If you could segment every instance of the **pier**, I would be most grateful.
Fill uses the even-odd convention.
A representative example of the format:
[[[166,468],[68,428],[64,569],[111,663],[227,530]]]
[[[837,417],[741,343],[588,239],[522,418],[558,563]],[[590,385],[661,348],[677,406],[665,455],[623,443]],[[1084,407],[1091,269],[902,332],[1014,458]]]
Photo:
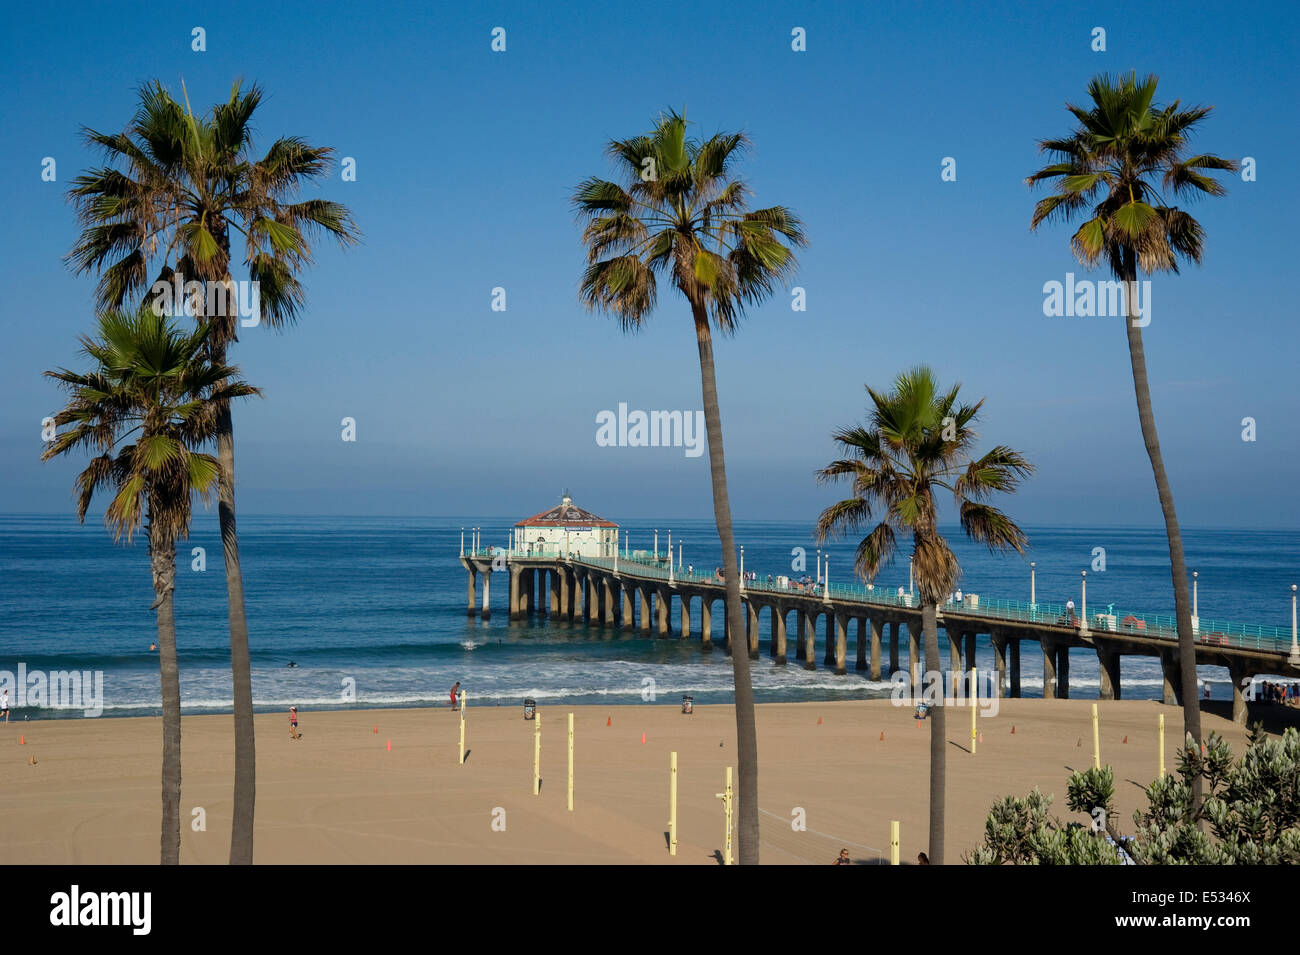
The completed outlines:
[[[510,620],[537,616],[679,639],[697,638],[705,651],[713,648],[713,605],[722,603],[722,647],[730,652],[724,582],[712,574],[681,573],[668,556],[564,556],[560,552],[519,554],[504,548],[463,547],[459,559],[468,572],[468,614],[490,619],[490,589],[493,572],[508,574]],[[975,667],[976,636],[988,635],[994,654],[994,693],[1019,698],[1022,642],[1036,644],[1043,662],[1044,699],[1070,698],[1069,649],[1086,648],[1098,654],[1102,701],[1122,698],[1121,660],[1128,655],[1159,657],[1163,676],[1163,702],[1181,704],[1181,685],[1176,623],[1169,615],[1087,614],[1086,601],[1076,614],[1055,604],[994,600],[967,595],[961,603],[949,602],[938,607],[938,625],[949,646],[948,666],[927,661],[927,669],[968,672]],[[794,643],[794,661],[809,670],[822,666],[847,674],[850,632],[854,638],[855,669],[878,681],[900,672],[900,641],[907,640],[913,695],[920,695],[921,609],[914,594],[879,586],[822,584],[803,588],[778,578],[744,581],[742,565],[741,602],[749,655],[760,656],[760,618],[767,613],[770,633],[768,652],[778,666],[790,662],[790,642]],[[1197,665],[1226,667],[1233,689],[1233,720],[1244,724],[1247,712],[1245,688],[1258,673],[1300,680],[1300,656],[1294,652],[1295,630],[1200,620],[1195,633]]]

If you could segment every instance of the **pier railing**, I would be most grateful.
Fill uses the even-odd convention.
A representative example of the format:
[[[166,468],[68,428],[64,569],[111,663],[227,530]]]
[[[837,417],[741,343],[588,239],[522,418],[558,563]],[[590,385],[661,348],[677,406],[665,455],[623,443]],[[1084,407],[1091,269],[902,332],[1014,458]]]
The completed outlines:
[[[805,584],[789,579],[783,584],[780,577],[761,577],[743,582],[744,591],[817,598],[823,600],[860,603],[885,608],[919,610],[919,597],[901,588],[857,583],[830,583],[828,596],[823,582]],[[938,606],[940,613],[962,614],[996,620],[1083,629],[1085,623],[1077,607],[1072,610],[1063,605],[988,598],[968,594],[960,603],[950,600]],[[1195,639],[1198,645],[1286,653],[1291,645],[1291,632],[1286,628],[1201,619],[1196,622]],[[1170,615],[1128,612],[1106,604],[1106,613],[1090,612],[1086,629],[1097,635],[1135,636],[1176,641],[1178,637],[1176,618]],[[682,569],[669,571],[667,555],[658,560],[647,555],[620,556],[616,567],[621,574],[685,584],[722,586],[725,580],[716,573]],[[568,562],[613,572],[616,566],[613,558],[571,557]],[[509,559],[565,559],[560,546],[540,552],[509,555]],[[466,556],[484,559],[503,556],[503,548],[466,551]]]

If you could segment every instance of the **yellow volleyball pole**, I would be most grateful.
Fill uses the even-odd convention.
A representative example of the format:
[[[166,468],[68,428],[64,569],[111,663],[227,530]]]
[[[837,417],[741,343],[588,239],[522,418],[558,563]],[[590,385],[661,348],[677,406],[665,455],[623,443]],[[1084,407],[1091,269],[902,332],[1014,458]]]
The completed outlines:
[[[1092,703],[1092,720],[1094,752],[1094,757],[1093,761],[1095,770],[1100,768],[1099,742],[1099,720],[1098,703]]]
[[[574,807],[573,799],[574,783],[574,714],[570,712],[568,716],[568,778],[567,801],[568,811],[572,812]]]
[[[540,794],[540,765],[541,743],[541,722],[542,716],[539,711],[535,716],[534,757],[534,795]]]
[[[669,800],[670,804],[669,827],[669,842],[670,856],[675,856],[677,851],[677,751],[672,751],[670,757],[670,789]]]
[[[977,670],[973,667],[970,671],[970,691],[968,695],[971,708],[971,754],[976,755],[978,733],[977,729],[978,699]]]
[[[466,704],[465,691],[461,690],[460,695],[459,755],[459,763],[463,765],[465,758],[465,743],[466,733],[465,710]]]
[[[900,865],[900,825],[899,821],[891,821],[890,848],[890,865]]]
[[[1162,779],[1166,775],[1165,764],[1165,717],[1162,712],[1159,716],[1159,736],[1158,740],[1159,746],[1159,757],[1158,776]]]
[[[732,767],[728,766],[726,771],[724,792],[715,794],[716,798],[723,800],[725,826],[724,839],[724,865],[732,865],[732,839],[733,819],[732,812],[733,796]]]

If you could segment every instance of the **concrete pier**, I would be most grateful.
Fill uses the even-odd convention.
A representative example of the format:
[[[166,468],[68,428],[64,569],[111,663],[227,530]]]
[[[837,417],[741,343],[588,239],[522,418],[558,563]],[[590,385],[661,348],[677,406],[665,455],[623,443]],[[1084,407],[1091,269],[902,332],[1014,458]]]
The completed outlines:
[[[662,564],[624,557],[615,573],[613,560],[479,550],[459,558],[467,573],[467,616],[490,622],[492,571],[509,573],[509,619],[522,620],[535,615],[650,635],[652,625],[661,638],[672,634],[673,597],[680,601],[680,638],[692,638],[691,601],[699,600],[699,638],[703,650],[713,647],[712,613],[715,601],[723,601],[723,642],[730,650],[730,629],[723,585],[713,577],[669,576]],[[1049,612],[1030,604],[1010,614],[952,603],[939,608],[939,625],[948,641],[947,666],[966,680],[974,666],[977,635],[987,634],[993,650],[994,693],[1021,696],[1020,644],[1024,640],[1037,641],[1042,652],[1045,699],[1069,699],[1069,655],[1071,648],[1087,648],[1098,656],[1101,700],[1122,698],[1121,659],[1136,654],[1160,659],[1165,704],[1177,705],[1181,691],[1179,652],[1175,637],[1153,625],[1111,624],[1108,629],[1089,629],[1056,608]],[[910,596],[881,588],[825,599],[827,595],[759,582],[748,582],[742,594],[740,628],[751,656],[757,656],[763,611],[769,614],[770,655],[778,666],[788,661],[788,616],[794,613],[795,658],[810,670],[816,670],[819,622],[826,621],[822,665],[846,676],[849,629],[857,620],[856,670],[876,681],[899,672],[902,628],[907,627],[910,678],[914,693],[921,691],[921,609]],[[1233,689],[1233,719],[1245,722],[1250,708],[1245,688],[1257,674],[1277,674],[1281,680],[1300,681],[1300,668],[1288,660],[1289,641],[1276,633],[1269,637],[1197,632],[1197,665],[1227,668]],[[959,681],[955,691],[968,694],[970,687]],[[884,640],[890,645],[888,665],[883,658]]]

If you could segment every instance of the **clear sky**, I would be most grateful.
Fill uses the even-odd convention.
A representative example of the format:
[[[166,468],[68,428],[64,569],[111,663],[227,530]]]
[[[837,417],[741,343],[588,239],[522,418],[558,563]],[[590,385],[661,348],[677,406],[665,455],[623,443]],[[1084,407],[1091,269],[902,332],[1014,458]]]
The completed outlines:
[[[755,145],[743,167],[759,205],[788,204],[804,218],[810,239],[795,283],[806,291],[807,311],[795,312],[783,290],[716,349],[733,511],[738,519],[811,517],[834,496],[811,477],[834,453],[828,433],[862,416],[865,382],[884,387],[900,369],[924,361],[986,401],[981,433],[1024,451],[1040,471],[1007,508],[1027,523],[1156,525],[1161,517],[1139,430],[1121,321],[1043,316],[1043,283],[1085,273],[1070,255],[1067,225],[1028,230],[1035,196],[1022,182],[1040,163],[1035,141],[1071,130],[1066,101],[1083,101],[1090,76],[1131,69],[1160,75],[1158,99],[1215,105],[1194,145],[1231,158],[1254,157],[1258,180],[1224,177],[1229,193],[1192,209],[1207,231],[1204,265],[1156,279],[1146,344],[1158,425],[1182,520],[1191,526],[1300,526],[1295,488],[1300,442],[1296,395],[1295,190],[1298,7],[1294,4],[1098,3],[681,3],[268,4],[237,1],[199,7],[92,3],[6,4],[0,34],[0,70],[7,92],[0,165],[5,333],[0,359],[0,511],[68,510],[75,462],[39,464],[40,420],[59,408],[60,393],[39,372],[81,363],[76,338],[91,325],[94,277],[73,275],[62,261],[78,231],[65,195],[70,179],[97,161],[78,139],[80,125],[116,132],[132,117],[138,85],[155,78],[203,107],[225,97],[236,76],[265,86],[255,148],[292,133],[356,159],[356,182],[342,182],[337,167],[318,193],[348,204],[365,236],[348,252],[325,246],[304,279],[310,299],[302,322],[285,334],[249,329],[231,356],[266,396],[236,409],[238,506],[248,513],[529,515],[554,503],[567,485],[579,504],[611,517],[711,515],[708,461],[674,448],[598,447],[595,416],[604,409],[700,409],[699,370],[688,309],[665,288],[649,327],[632,338],[576,301],[583,254],[567,198],[586,175],[609,175],[605,142],[646,131],[659,110],[682,108],[701,134],[743,128]],[[344,416],[356,418],[357,442],[340,440]],[[42,158],[55,157],[57,182],[42,182]],[[957,181],[941,181],[942,158],[956,159]],[[506,52],[491,51],[492,28],[506,29]],[[1242,418],[1256,419],[1257,441],[1242,441]],[[506,312],[491,310],[493,287],[506,289]],[[206,52],[191,50],[192,28],[205,28]],[[806,30],[806,52],[791,50],[793,28]],[[1105,52],[1091,49],[1093,27],[1105,28]]]

